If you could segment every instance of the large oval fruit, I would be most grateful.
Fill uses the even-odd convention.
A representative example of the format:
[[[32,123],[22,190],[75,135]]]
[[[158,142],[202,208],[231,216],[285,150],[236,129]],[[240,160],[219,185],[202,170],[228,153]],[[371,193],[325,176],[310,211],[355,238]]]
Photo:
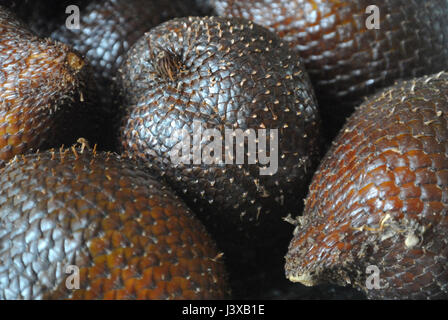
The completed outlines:
[[[192,17],[172,20],[153,29],[137,42],[129,52],[120,72],[123,94],[128,105],[122,131],[122,146],[128,153],[146,160],[148,164],[158,168],[202,219],[230,259],[235,258],[235,269],[240,273],[242,261],[249,261],[259,268],[269,264],[272,259],[266,259],[265,253],[273,250],[275,255],[280,251],[268,248],[280,237],[284,237],[287,226],[281,219],[289,212],[295,212],[301,204],[308,177],[312,172],[319,153],[319,117],[313,90],[299,56],[271,32],[246,20],[211,17],[205,18]],[[226,138],[226,129],[244,139],[236,130],[251,130],[260,143],[252,152],[255,161],[249,165],[247,157],[237,164],[234,137]],[[204,155],[211,139],[204,137],[208,129],[217,131],[218,150],[223,150],[217,161],[206,162]],[[186,138],[191,140],[185,146],[191,154],[199,152],[198,158],[180,162],[173,161],[171,152],[184,142]],[[271,162],[267,164],[260,161],[261,153],[270,149]],[[272,169],[272,175],[263,174],[260,169],[266,166]],[[260,246],[260,257],[253,257],[251,250]],[[226,154],[228,150],[235,157],[227,162]],[[268,138],[265,145],[262,141],[263,129]],[[275,138],[269,139],[276,131],[278,144],[274,145]],[[234,143],[230,148],[223,147],[226,141]],[[247,154],[249,142],[242,145]],[[244,271],[254,274],[248,266]],[[249,245],[252,249],[244,250],[244,245]],[[279,241],[276,248],[284,243]],[[251,140],[251,146],[257,141]]]
[[[202,225],[187,207],[163,185],[155,180],[135,161],[107,153],[96,153],[80,147],[18,157],[9,162],[0,172],[0,299],[187,299],[216,299],[227,297],[226,276],[223,264],[213,242]],[[75,277],[78,273],[80,277],[77,289]]]
[[[448,66],[448,28],[445,22],[448,18],[448,3],[443,0],[422,1],[418,0],[332,0],[328,1],[302,0],[209,0],[217,15],[232,17],[240,17],[249,19],[276,32],[293,47],[298,50],[303,58],[317,95],[322,112],[322,117],[335,125],[335,129],[339,130],[346,116],[353,111],[353,107],[362,101],[362,97],[373,93],[380,88],[390,85],[397,79],[416,77],[445,70]],[[378,22],[379,29],[375,29],[374,22]],[[375,5],[377,9],[371,9],[371,5]],[[373,16],[377,11],[378,17]]]
[[[45,39],[40,39],[33,34],[6,9],[0,6],[0,151],[0,162],[9,160],[15,155],[58,141],[64,140],[63,136],[70,133],[68,129],[57,131],[56,127],[62,122],[62,115],[68,114],[73,108],[74,103],[86,100],[88,90],[84,88],[87,81],[87,68],[84,61],[79,54],[71,50],[68,46]]]
[[[398,84],[374,96],[360,106],[350,118],[315,174],[306,203],[304,215],[298,219],[298,226],[286,257],[286,274],[289,279],[311,286],[324,280],[344,284],[350,283],[366,292],[369,298],[448,298],[448,73],[442,73]]]

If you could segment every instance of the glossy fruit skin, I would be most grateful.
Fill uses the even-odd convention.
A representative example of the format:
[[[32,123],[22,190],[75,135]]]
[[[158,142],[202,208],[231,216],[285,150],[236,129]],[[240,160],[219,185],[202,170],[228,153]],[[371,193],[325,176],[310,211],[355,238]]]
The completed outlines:
[[[88,90],[84,89],[88,71],[84,61],[79,54],[73,51],[66,45],[48,40],[39,38],[32,33],[5,8],[0,7],[0,78],[0,162],[7,161],[15,155],[55,143],[63,139],[64,131],[55,133],[56,128],[66,113],[70,113],[73,106],[86,98]]]
[[[95,74],[98,79],[104,78],[111,79],[122,62],[124,53],[146,32],[155,26],[174,17],[198,13],[199,9],[195,7],[194,1],[168,1],[162,2],[154,0],[117,0],[97,1],[93,0],[86,4],[79,5],[82,12],[80,22],[83,27],[79,29],[69,29],[62,25],[50,37],[71,45],[85,55],[95,69]]]
[[[321,164],[313,179],[305,206],[304,216],[298,218],[298,225],[286,258],[286,274],[289,279],[311,285],[324,281],[330,281],[345,285],[349,283],[365,291],[369,298],[403,299],[439,299],[448,297],[448,78],[445,71],[431,76],[427,76],[398,84],[372,97],[360,106],[350,118]],[[370,264],[378,267],[382,288],[367,290],[367,278],[372,271],[365,271]]]
[[[178,185],[190,189],[185,192],[201,202],[200,206],[211,207],[205,204],[213,200],[212,208],[224,205],[222,209],[237,212],[236,218],[255,222],[258,214],[262,217],[257,211],[257,205],[261,194],[269,193],[263,197],[273,199],[273,195],[280,196],[282,184],[295,180],[303,180],[306,176],[306,169],[312,167],[312,162],[318,153],[319,119],[313,92],[299,58],[283,45],[277,37],[263,28],[240,19],[206,18],[193,17],[172,20],[157,27],[140,39],[129,52],[127,59],[120,70],[125,96],[129,104],[122,129],[122,148],[169,171],[164,173]],[[222,166],[202,165],[205,172],[200,172],[200,165],[164,164],[171,159],[169,152],[173,143],[169,140],[174,128],[186,128],[190,134],[194,119],[200,121],[205,128],[255,129],[262,128],[279,130],[279,164],[278,173],[272,176],[260,176],[259,166],[237,165]],[[156,53],[168,43],[175,53],[180,53],[186,69],[176,80],[162,79],[153,71],[148,48],[148,37]],[[274,63],[266,61],[276,55],[283,57]],[[266,69],[260,69],[259,64],[267,63]],[[179,174],[188,180],[176,179]],[[240,194],[246,191],[250,191],[247,196]],[[191,179],[198,179],[201,181],[192,183]],[[285,199],[289,191],[284,189]],[[258,180],[258,191],[254,179]],[[230,209],[238,203],[236,210]],[[243,90],[247,96],[242,99]],[[205,189],[205,195],[198,194]],[[192,42],[189,51],[187,45]],[[183,41],[175,40],[182,37]]]
[[[379,89],[393,84],[395,80],[416,77],[445,70],[448,66],[448,28],[445,22],[448,18],[448,2],[441,0],[428,1],[410,0],[332,0],[328,1],[318,0],[211,0],[215,13],[222,16],[247,18],[276,32],[280,37],[300,52],[316,92],[322,112],[322,118],[330,124],[335,123],[337,131],[341,128],[345,119],[364,98]],[[366,22],[373,12],[366,13],[366,8],[371,5],[375,5],[379,8],[380,20],[380,29],[367,29]]]
[[[105,150],[117,150],[117,135],[119,123],[121,116],[120,103],[115,84],[113,79],[119,66],[122,62],[124,53],[146,32],[155,26],[174,17],[197,15],[202,13],[193,0],[160,1],[156,0],[95,0],[91,1],[71,1],[80,8],[80,29],[68,29],[65,25],[65,21],[55,30],[51,33],[50,37],[70,45],[83,54],[92,66],[95,81],[98,85],[98,93],[101,103],[101,110],[91,118],[92,127],[97,126],[92,135],[97,134],[98,145]],[[94,138],[88,138],[91,143]]]
[[[213,242],[202,225],[184,203],[162,184],[157,181],[137,162],[114,154],[73,148],[17,157],[0,170],[0,253],[0,299],[219,299],[227,297],[226,272]],[[74,265],[79,268],[80,288],[75,290],[66,289],[66,280],[74,271],[66,272],[67,265]]]
[[[243,250],[244,245],[259,246],[263,255],[270,250],[266,244],[289,233],[289,226],[281,218],[294,211],[301,204],[307,179],[311,173],[319,153],[319,117],[313,90],[299,57],[293,52],[277,37],[266,29],[241,19],[209,18],[192,17],[171,20],[153,29],[133,46],[121,68],[119,78],[128,107],[121,131],[122,148],[132,155],[139,157],[161,172],[174,188],[198,214],[224,251],[231,252],[242,257],[234,260],[241,271],[241,260],[252,260],[260,267],[262,263],[250,258],[250,251]],[[224,135],[224,129],[278,129],[278,172],[272,176],[260,175],[261,164],[226,165],[206,164],[196,165],[171,162],[170,150],[174,147],[173,135],[176,129],[184,129],[192,136],[194,121],[199,121],[204,129],[216,129]],[[154,66],[159,66],[158,56],[164,50],[170,51],[183,66],[172,77],[155,72]],[[185,134],[174,137],[180,143]],[[232,259],[232,254],[226,254],[227,258]]]

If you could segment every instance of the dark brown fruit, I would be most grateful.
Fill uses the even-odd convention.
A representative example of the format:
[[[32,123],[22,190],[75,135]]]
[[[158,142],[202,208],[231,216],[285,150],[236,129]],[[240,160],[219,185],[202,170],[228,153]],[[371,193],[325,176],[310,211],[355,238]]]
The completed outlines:
[[[360,106],[350,118],[315,174],[306,203],[304,215],[298,219],[298,226],[286,257],[286,275],[290,280],[312,285],[325,281],[335,282],[343,285],[349,283],[365,291],[369,298],[448,298],[448,73],[441,73],[398,84],[374,96]],[[366,271],[369,265],[378,266],[381,289],[366,289],[372,270]]]
[[[86,5],[80,4],[81,14],[80,29],[67,29],[65,24],[52,34],[52,37],[71,45],[85,55],[92,65],[97,79],[112,79],[123,59],[123,55],[142,35],[153,27],[171,18],[194,14],[198,14],[200,11],[192,0],[183,1],[177,0],[173,1],[141,0],[110,0],[104,1],[94,0]]]
[[[197,15],[201,12],[193,0],[176,0],[172,1],[146,0],[95,0],[88,3],[80,1],[73,1],[73,5],[79,3],[80,13],[80,29],[69,29],[65,26],[65,22],[51,34],[52,38],[67,43],[86,56],[94,71],[94,77],[99,89],[98,94],[102,104],[101,111],[91,119],[92,127],[96,126],[97,141],[103,149],[115,149],[117,145],[116,133],[120,116],[118,97],[113,78],[119,66],[123,60],[123,55],[142,35],[153,27],[171,18],[192,15]],[[60,13],[66,16],[64,12]]]
[[[304,0],[211,0],[210,2],[218,15],[247,18],[276,32],[300,52],[316,91],[323,118],[331,123],[337,118],[335,126],[338,131],[345,118],[362,99],[380,88],[393,84],[395,80],[420,76],[448,69],[448,2],[444,0],[421,1],[417,0],[332,0],[326,1]],[[380,18],[380,29],[367,29],[366,21],[372,13],[366,13],[366,8],[370,5],[375,5],[379,8]]]
[[[53,151],[13,158],[0,172],[0,299],[219,299],[227,296],[224,265],[213,242],[202,225],[185,205],[163,185],[155,180],[136,162],[114,154],[100,153],[81,148]],[[78,267],[80,276],[79,289],[69,290],[66,286],[68,277],[75,274],[72,269],[67,273],[69,264]]]
[[[55,130],[63,116],[69,112],[74,103],[86,99],[83,93],[84,81],[87,77],[87,69],[82,58],[66,45],[44,39],[40,39],[33,34],[7,10],[0,6],[0,150],[0,163],[9,160],[15,155],[50,144],[56,141],[64,140],[63,135],[67,132]]]
[[[319,118],[314,94],[300,57],[271,32],[246,20],[211,17],[203,18],[191,17],[171,20],[153,29],[137,42],[130,51],[120,71],[124,97],[128,103],[127,113],[122,130],[122,146],[128,152],[147,161],[149,165],[156,167],[199,215],[226,253],[227,259],[235,259],[235,269],[254,274],[250,267],[241,268],[246,260],[260,268],[270,263],[273,254],[268,243],[282,247],[282,243],[274,240],[285,235],[284,228],[290,227],[280,219],[301,205],[308,177],[312,172],[318,156]],[[278,170],[273,176],[260,174],[261,162],[253,164],[231,164],[175,164],[169,152],[188,135],[193,139],[195,121],[200,123],[204,129],[217,129],[224,141],[225,130],[248,129],[278,129]],[[258,257],[250,256],[258,245],[261,251]],[[205,139],[201,143],[201,151],[210,142]],[[180,129],[186,130],[177,134]]]

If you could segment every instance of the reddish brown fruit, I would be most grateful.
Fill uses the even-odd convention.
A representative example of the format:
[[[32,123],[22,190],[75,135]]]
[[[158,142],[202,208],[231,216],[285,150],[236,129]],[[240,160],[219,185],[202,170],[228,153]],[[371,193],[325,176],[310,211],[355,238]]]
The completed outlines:
[[[350,283],[366,292],[369,298],[448,298],[448,73],[442,73],[399,84],[376,95],[361,105],[348,121],[314,176],[306,203],[304,215],[298,219],[298,225],[286,258],[286,274],[288,279],[312,286],[324,280],[344,284]],[[371,265],[378,267],[381,289],[367,289],[368,277],[373,269],[365,270]]]
[[[0,6],[0,154],[0,162],[9,160],[15,155],[23,153],[31,149],[35,149],[59,139],[63,132],[54,132],[60,115],[65,112],[74,101],[84,100],[81,89],[86,70],[85,63],[79,55],[71,50],[65,45],[36,37],[6,9]]]
[[[448,66],[448,2],[441,0],[422,1],[418,0],[328,0],[211,0],[210,2],[218,15],[247,18],[276,32],[301,53],[315,89],[324,119],[334,123],[334,118],[341,118],[341,126],[336,125],[337,131],[342,125],[342,121],[365,96],[373,93],[378,89],[392,84],[397,79],[416,77],[445,70]],[[379,29],[367,29],[366,22],[375,22],[367,19],[372,16],[372,12],[366,13],[366,8],[371,5],[376,5],[379,10]]]
[[[86,149],[73,148],[69,150],[52,151],[15,158],[0,171],[0,299],[218,299],[227,297],[225,273],[222,258],[203,226],[186,206],[163,185],[155,180],[136,162],[113,154],[92,152]],[[74,283],[67,278],[75,273],[73,268],[66,274],[68,265],[79,267],[80,289],[68,290],[65,283]]]

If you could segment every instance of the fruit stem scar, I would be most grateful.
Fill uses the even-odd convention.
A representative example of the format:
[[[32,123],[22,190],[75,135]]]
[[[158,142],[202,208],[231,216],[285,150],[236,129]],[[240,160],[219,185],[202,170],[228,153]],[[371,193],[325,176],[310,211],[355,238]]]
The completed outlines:
[[[172,81],[172,82],[176,80],[179,74],[185,73],[185,66],[182,62],[180,56],[171,50],[166,49],[156,46],[157,49],[161,51],[159,53],[156,57],[152,48],[150,37],[148,39],[149,57],[153,66],[155,73],[160,77]]]
[[[85,64],[83,60],[76,54],[72,52],[69,52],[67,55],[67,60],[69,67],[73,69],[75,71],[79,71],[84,65]]]

